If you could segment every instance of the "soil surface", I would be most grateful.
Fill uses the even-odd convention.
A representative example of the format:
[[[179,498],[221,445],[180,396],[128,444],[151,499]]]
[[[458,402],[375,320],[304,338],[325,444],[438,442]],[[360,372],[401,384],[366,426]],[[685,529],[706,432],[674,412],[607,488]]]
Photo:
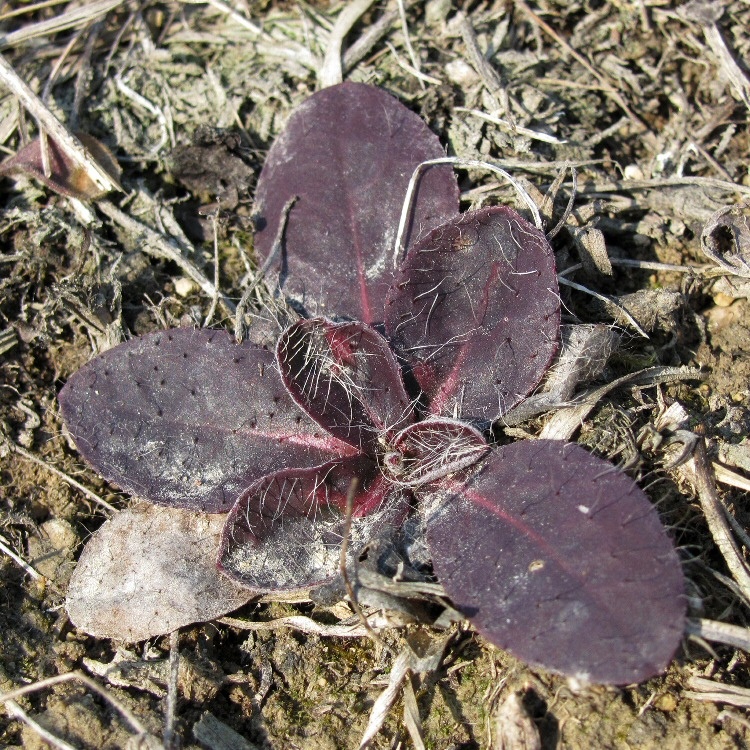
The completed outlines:
[[[8,550],[0,555],[0,692],[78,670],[97,682],[152,735],[135,743],[135,728],[90,686],[74,680],[51,684],[3,705],[0,747],[45,747],[44,730],[73,747],[103,750],[129,747],[356,748],[399,653],[410,644],[441,639],[446,633],[420,624],[381,630],[384,643],[304,633],[291,628],[249,630],[216,621],[180,631],[176,705],[168,706],[170,637],[129,645],[91,637],[70,624],[64,606],[67,584],[85,542],[111,513],[94,498],[121,509],[132,501],[87,467],[63,431],[56,396],[66,379],[94,355],[136,334],[167,327],[204,325],[214,305],[210,326],[232,328],[231,308],[210,296],[217,242],[219,291],[235,304],[254,277],[252,195],[265,153],[295,106],[320,87],[323,64],[342,5],[285,2],[187,3],[146,1],[141,3],[4,3],[0,9],[1,54],[71,132],[86,132],[108,147],[119,166],[122,191],[91,199],[73,173],[50,189],[26,173],[1,181],[0,218],[0,541]],[[748,644],[750,601],[719,550],[688,471],[669,467],[671,434],[656,421],[670,404],[679,402],[688,415],[681,428],[706,438],[710,460],[733,471],[734,484],[720,483],[719,497],[734,522],[739,565],[744,566],[750,462],[750,306],[748,210],[741,205],[750,199],[750,6],[745,0],[674,2],[666,0],[468,2],[459,9],[445,0],[405,3],[403,22],[395,1],[371,5],[346,35],[341,52],[344,78],[383,87],[424,118],[452,155],[490,161],[511,172],[542,207],[549,231],[566,218],[552,243],[566,276],[600,295],[562,286],[565,321],[614,323],[622,333],[622,343],[592,387],[651,366],[692,368],[668,382],[612,389],[585,418],[572,439],[626,469],[650,495],[681,552],[691,618],[737,626]],[[438,668],[411,677],[416,714],[399,694],[371,747],[418,747],[416,721],[426,748],[533,748],[499,737],[497,714],[512,694],[520,698],[517,720],[547,748],[735,749],[750,745],[750,666],[744,649],[687,635],[666,675],[622,689],[576,685],[516,661],[461,624],[455,625]],[[0,85],[0,147],[9,157],[36,136],[36,116]],[[463,207],[519,203],[513,189],[480,170],[459,171]],[[332,625],[346,612],[305,603],[251,603],[233,616],[261,622],[298,614]],[[550,413],[505,430],[504,438],[537,436]],[[720,253],[742,255],[732,271],[701,252],[703,233]],[[714,213],[728,205],[739,209],[714,224]]]

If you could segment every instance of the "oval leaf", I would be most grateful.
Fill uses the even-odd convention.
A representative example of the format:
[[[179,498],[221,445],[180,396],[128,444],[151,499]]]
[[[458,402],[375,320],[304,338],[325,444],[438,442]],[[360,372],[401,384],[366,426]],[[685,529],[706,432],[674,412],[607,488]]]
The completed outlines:
[[[415,377],[430,400],[429,410],[434,414],[487,421],[495,420],[525,398],[541,379],[557,349],[560,320],[560,307],[553,252],[545,236],[510,208],[491,207],[464,214],[433,231],[408,253],[389,295],[386,307],[386,329],[398,352],[412,365]]]
[[[66,605],[69,616],[76,627],[93,636],[134,642],[168,633],[193,623],[211,620],[236,609],[249,600],[249,593],[218,572],[215,563],[226,515],[205,515],[174,508],[161,508],[145,503],[121,511],[101,527],[88,542],[80,558],[69,585]]]
[[[683,634],[685,607],[683,575],[678,557],[650,501],[628,476],[574,444],[542,440],[517,443],[494,450],[465,483],[445,481],[436,488],[427,507],[427,538],[436,574],[454,603],[490,641],[527,662],[589,682],[627,684],[641,681],[665,670]]]
[[[265,474],[289,467],[316,466],[335,457],[355,454],[354,449],[320,430],[296,405],[283,387],[272,352],[249,342],[237,345],[227,332],[214,330],[172,329],[133,339],[95,358],[71,377],[59,395],[62,415],[79,451],[103,476],[133,494],[156,503],[209,512],[227,512],[248,485]]]
[[[412,487],[417,487],[469,467],[478,461],[490,448],[482,434],[472,426],[459,421],[444,418],[425,420],[407,427],[394,438],[383,460],[383,469],[396,482]]]
[[[340,463],[331,463],[314,469],[282,471],[259,480],[246,491],[228,516],[219,557],[219,568],[239,583],[257,592],[308,590],[324,584],[338,576],[342,541],[344,536],[347,495],[353,479],[359,480],[354,497],[348,559],[353,560],[359,549],[387,526],[400,527],[409,509],[408,496],[385,480],[374,463],[363,456]]]
[[[404,387],[399,366],[386,340],[372,328],[361,323],[334,323],[324,319],[301,320],[282,333],[277,348],[277,358],[283,381],[293,398],[317,422],[337,438],[373,455],[379,434],[392,434],[413,420],[413,409]]]
[[[385,296],[394,275],[391,256],[406,189],[413,170],[420,162],[445,156],[440,142],[419,117],[385,92],[369,85],[346,82],[317,92],[296,109],[271,149],[258,181],[256,201],[259,216],[255,247],[262,259],[271,254],[285,203],[298,195],[286,226],[284,250],[277,262],[286,293],[295,298],[313,315],[347,316],[370,323],[382,322]],[[418,233],[435,227],[458,213],[458,189],[451,167],[430,168],[420,182],[408,238],[413,241]]]

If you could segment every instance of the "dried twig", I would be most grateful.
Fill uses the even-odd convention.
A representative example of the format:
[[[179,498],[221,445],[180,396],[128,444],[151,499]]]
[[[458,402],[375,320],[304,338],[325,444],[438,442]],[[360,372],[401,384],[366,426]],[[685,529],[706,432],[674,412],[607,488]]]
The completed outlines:
[[[586,57],[576,50],[522,0],[515,0],[516,5],[543,31],[549,36],[599,81],[605,94],[611,98],[622,110],[636,127],[642,138],[652,145],[657,141],[652,131],[624,100],[620,92],[612,85],[610,81],[591,64]]]
[[[750,652],[750,629],[722,622],[705,619],[690,618],[686,621],[685,634],[697,636],[706,640],[732,646]]]
[[[507,89],[500,76],[490,63],[485,57],[479,46],[474,29],[469,19],[463,11],[459,11],[455,18],[471,64],[482,80],[486,89],[501,111],[505,113],[508,119],[511,130],[515,130],[515,121],[512,114]]]
[[[10,715],[21,720],[35,731],[43,740],[59,750],[78,750],[76,748],[56,736],[43,727],[23,710],[19,704],[12,700],[6,699],[7,709]]]
[[[123,717],[136,733],[140,737],[144,738],[151,737],[144,726],[130,710],[110,693],[96,682],[80,671],[75,671],[50,677],[0,695],[0,702],[12,701],[19,697],[68,681],[80,681],[85,687],[94,692],[115,708]]]
[[[178,746],[175,730],[176,713],[178,693],[179,659],[179,630],[175,630],[170,633],[169,671],[169,675],[166,710],[165,714],[164,743],[165,750],[172,750]]]
[[[8,447],[22,457],[46,469],[80,491],[90,500],[113,514],[118,512],[116,508],[105,501],[93,492],[63,472],[52,465],[47,463],[6,437],[5,442]]]
[[[553,144],[563,144],[567,142],[554,136],[517,125],[511,122],[481,111],[464,107],[456,106],[453,111],[467,113],[496,125],[513,134],[517,134],[526,136],[530,139]]]
[[[750,110],[750,78],[740,66],[724,40],[720,30],[715,22],[704,26],[704,35],[711,49],[719,60],[722,68],[738,96],[744,103],[748,110]]]
[[[719,496],[710,462],[708,459],[704,440],[698,440],[695,445],[692,458],[678,469],[681,475],[691,483],[694,487],[713,539],[722,554],[746,605],[750,606],[750,571],[733,537],[726,518],[727,510]]]
[[[9,557],[29,575],[35,580],[39,580],[43,579],[43,576],[35,570],[35,569],[16,553],[12,549],[4,538],[0,535],[0,550]]]

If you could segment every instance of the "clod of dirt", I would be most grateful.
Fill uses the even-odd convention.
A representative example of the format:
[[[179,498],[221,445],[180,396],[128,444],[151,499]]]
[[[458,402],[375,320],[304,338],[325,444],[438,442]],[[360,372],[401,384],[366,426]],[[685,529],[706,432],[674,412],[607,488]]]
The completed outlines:
[[[174,177],[195,196],[203,200],[208,196],[216,197],[224,208],[232,210],[236,207],[241,197],[246,196],[254,177],[254,171],[241,157],[241,138],[238,134],[202,125],[193,133],[193,143],[188,146],[177,146],[171,153],[171,171]]]
[[[38,536],[31,536],[28,543],[28,550],[31,564],[37,571],[50,580],[54,581],[59,586],[64,586],[72,573],[74,565],[74,551],[80,540],[78,533],[70,523],[62,519],[55,518],[47,521],[40,526]]]

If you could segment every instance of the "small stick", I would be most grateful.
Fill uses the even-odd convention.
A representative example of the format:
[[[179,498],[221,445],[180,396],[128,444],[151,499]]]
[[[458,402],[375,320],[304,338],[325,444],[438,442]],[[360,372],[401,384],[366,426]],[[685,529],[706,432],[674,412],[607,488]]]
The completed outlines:
[[[601,301],[609,303],[617,307],[620,311],[632,325],[639,335],[646,339],[650,338],[647,333],[643,330],[632,315],[619,301],[607,295],[602,294],[570,280],[561,275],[558,275],[558,282],[563,285],[577,290],[590,295]]]
[[[13,48],[32,39],[40,37],[47,37],[77,26],[88,23],[125,3],[125,0],[92,0],[52,18],[36,23],[23,25],[17,30],[4,35],[0,36],[0,49]],[[56,3],[40,3],[34,6],[26,6],[21,12],[30,12]]]
[[[458,23],[461,36],[472,66],[481,78],[485,87],[492,98],[508,117],[511,130],[515,133],[515,121],[511,109],[507,89],[498,73],[485,56],[479,46],[475,31],[469,19],[463,11],[459,11],[456,15],[456,22]]]
[[[176,746],[175,725],[178,687],[179,665],[179,630],[170,632],[169,676],[164,735],[164,744],[165,750],[173,750]]]
[[[97,205],[100,210],[117,224],[135,237],[139,237],[139,244],[143,252],[154,257],[171,261],[177,264],[187,276],[198,284],[206,295],[212,297],[215,293],[215,288],[211,281],[181,252],[179,246],[175,247],[166,237],[145,224],[131,217],[109,201],[99,201]],[[220,294],[219,299],[230,314],[234,314],[236,307],[224,294]]]
[[[215,313],[217,307],[219,296],[219,257],[218,240],[217,217],[215,212],[211,216],[213,231],[214,259],[214,280],[213,282],[214,292],[209,310],[206,316],[203,326],[204,328],[209,326]]]
[[[722,622],[705,619],[693,618],[687,618],[684,632],[688,635],[694,635],[706,640],[732,646],[750,652],[750,629]]]
[[[40,126],[83,169],[89,179],[104,193],[121,189],[118,183],[108,174],[88,152],[80,141],[70,133],[45,104],[17,74],[11,65],[0,54],[0,80],[21,102],[28,111],[38,122]]]
[[[719,496],[715,481],[707,455],[705,441],[701,439],[696,442],[692,458],[680,467],[679,472],[693,484],[711,534],[743,596],[745,604],[750,606],[750,572],[736,543],[732,536],[725,515],[727,511]]]
[[[424,83],[421,77],[422,73],[418,59],[411,43],[408,26],[405,7],[404,0],[397,0],[397,2],[404,40],[405,44],[412,66],[416,72],[421,88],[425,88]]]
[[[45,577],[39,573],[16,553],[12,549],[7,543],[5,539],[0,534],[0,551],[4,552],[9,557],[15,562],[29,575],[36,580],[41,580]]]
[[[353,502],[359,483],[357,478],[353,478],[350,483],[347,494],[346,503],[346,516],[340,555],[339,567],[351,605],[369,635],[375,643],[382,647],[386,647],[384,641],[372,628],[358,603],[356,593],[347,572],[347,557],[352,524]]]
[[[598,71],[586,58],[576,50],[522,0],[516,0],[516,4],[528,15],[531,20],[584,67],[593,76],[599,81],[604,91],[622,110],[631,120],[638,130],[644,140],[648,141],[650,146],[654,141],[654,137],[650,130],[640,117],[631,110],[620,93],[603,74]]]
[[[21,720],[34,730],[43,740],[59,750],[77,750],[76,748],[57,737],[50,732],[33,719],[23,710],[19,704],[12,700],[7,700],[7,708],[10,715]]]
[[[83,493],[87,498],[114,514],[118,512],[116,508],[105,501],[93,492],[77,481],[52,465],[47,463],[7,438],[7,445],[14,451],[31,462],[43,467]]]
[[[362,34],[349,48],[343,56],[343,72],[348,72],[366,57],[382,38],[388,34],[392,25],[399,19],[399,9],[393,9],[384,13],[379,19],[364,30]],[[407,9],[416,4],[419,0],[405,0],[405,5]]]
[[[67,681],[78,680],[90,690],[94,692],[110,704],[119,712],[138,735],[144,737],[148,736],[147,730],[129,709],[96,682],[80,671],[74,671],[47,678],[26,686],[16,689],[4,694],[0,694],[0,702],[8,702],[20,697]]]
[[[565,144],[567,141],[548,134],[520,126],[508,121],[484,112],[480,110],[456,106],[454,111],[467,113],[496,125],[513,134],[523,135],[535,140],[553,144]]]

